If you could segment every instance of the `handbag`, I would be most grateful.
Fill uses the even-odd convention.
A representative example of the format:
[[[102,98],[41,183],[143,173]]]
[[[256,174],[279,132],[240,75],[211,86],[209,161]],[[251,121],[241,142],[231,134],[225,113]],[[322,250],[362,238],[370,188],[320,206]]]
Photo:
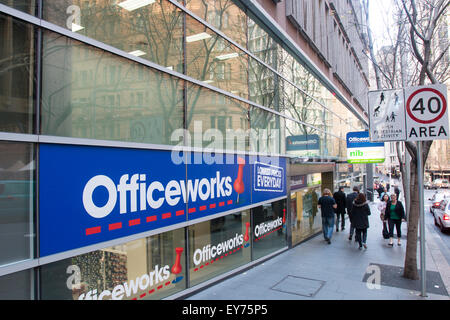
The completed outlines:
[[[384,220],[383,222],[383,226],[382,235],[384,239],[389,239],[389,232],[387,226],[387,224]]]

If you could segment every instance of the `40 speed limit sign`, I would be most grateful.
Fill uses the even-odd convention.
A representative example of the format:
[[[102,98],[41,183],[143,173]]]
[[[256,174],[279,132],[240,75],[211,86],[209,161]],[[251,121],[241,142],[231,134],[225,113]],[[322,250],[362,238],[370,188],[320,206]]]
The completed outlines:
[[[406,141],[419,141],[443,139],[449,139],[449,124],[448,113],[447,90],[446,85],[430,85],[425,86],[405,88],[405,106],[406,110],[405,114],[406,120]]]

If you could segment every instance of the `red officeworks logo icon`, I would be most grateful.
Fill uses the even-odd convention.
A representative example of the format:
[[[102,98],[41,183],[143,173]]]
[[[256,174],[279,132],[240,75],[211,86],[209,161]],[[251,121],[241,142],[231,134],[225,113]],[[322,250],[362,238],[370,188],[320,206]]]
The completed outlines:
[[[239,195],[243,193],[245,189],[244,183],[243,180],[243,168],[245,164],[245,159],[238,157],[238,174],[236,179],[234,182],[233,187],[237,194],[238,194],[237,199],[237,203],[239,203]]]

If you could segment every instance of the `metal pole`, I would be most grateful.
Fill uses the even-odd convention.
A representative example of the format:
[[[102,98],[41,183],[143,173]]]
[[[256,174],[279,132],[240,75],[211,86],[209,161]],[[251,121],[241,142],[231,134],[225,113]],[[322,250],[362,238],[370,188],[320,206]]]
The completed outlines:
[[[424,205],[424,196],[423,177],[422,141],[417,141],[417,170],[419,198],[420,227],[420,249],[421,271],[421,296],[426,298],[426,272],[425,249],[425,228]]]

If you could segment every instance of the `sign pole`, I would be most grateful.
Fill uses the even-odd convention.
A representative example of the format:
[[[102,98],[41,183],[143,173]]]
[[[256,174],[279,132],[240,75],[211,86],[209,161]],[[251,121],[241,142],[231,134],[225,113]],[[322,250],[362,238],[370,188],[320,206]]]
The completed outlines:
[[[424,205],[424,197],[423,176],[422,141],[416,141],[417,151],[417,169],[419,200],[420,226],[420,246],[421,280],[421,297],[427,297],[426,290],[426,272],[425,249],[425,228]]]

